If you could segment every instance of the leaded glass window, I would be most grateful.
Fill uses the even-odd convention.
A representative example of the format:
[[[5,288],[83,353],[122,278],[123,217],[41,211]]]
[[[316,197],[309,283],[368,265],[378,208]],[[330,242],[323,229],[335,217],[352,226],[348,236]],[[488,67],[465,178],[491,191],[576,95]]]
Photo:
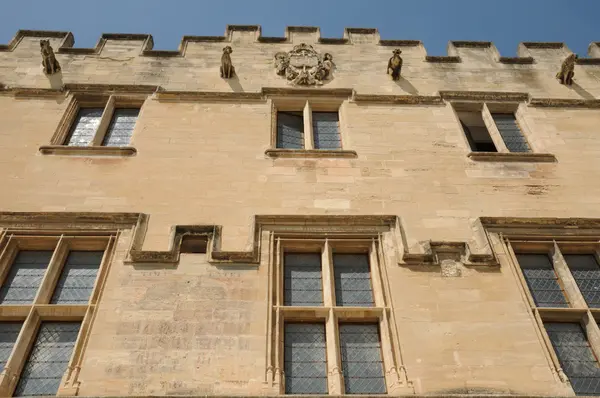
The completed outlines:
[[[76,118],[72,126],[68,142],[68,146],[87,146],[91,144],[99,126],[104,109],[102,108],[81,108],[78,113]]]
[[[507,148],[511,152],[530,152],[531,150],[529,145],[516,121],[514,114],[493,113],[492,116],[500,134]]]
[[[62,378],[72,354],[81,324],[77,322],[42,322],[35,341],[23,369],[15,391],[14,396],[27,396],[56,395]]]
[[[517,258],[527,284],[537,307],[568,307],[568,304],[560,285],[552,263],[547,254],[516,254]]]
[[[290,149],[304,149],[304,129],[303,112],[277,112],[277,148]]]
[[[371,281],[371,276],[368,254],[338,254],[333,254],[333,258],[336,304],[339,306],[355,306],[368,307],[374,305]]]
[[[345,391],[346,394],[385,394],[386,390],[381,353],[381,347],[378,326],[375,324],[342,324],[339,326],[340,342],[340,348]]]
[[[339,129],[339,117],[338,112],[312,112],[312,118],[314,141],[314,145],[315,149],[341,149],[341,143]]]
[[[594,255],[592,254],[565,254],[564,257],[578,286],[580,291],[589,307],[596,308],[600,308],[600,267]]]
[[[13,262],[4,282],[0,288],[0,304],[28,304],[33,303],[42,280],[50,262],[53,252],[51,251],[20,251]]]
[[[284,275],[285,279],[284,288],[284,305],[297,306],[319,306],[323,305],[323,298],[321,270],[321,255],[318,253],[286,253],[284,256]]]
[[[100,251],[71,251],[67,258],[58,281],[51,300],[51,304],[86,304],[89,300],[91,293],[93,289],[99,268],[104,252]]]
[[[285,392],[288,394],[327,394],[327,372],[326,349],[325,328],[323,324],[285,323],[284,352]]]
[[[600,395],[600,370],[597,359],[589,345],[585,331],[579,323],[568,323],[546,322],[544,325],[553,347],[563,370],[568,377],[572,387],[577,395]]]
[[[20,331],[23,325],[23,322],[0,322],[0,371],[4,369],[16,342]]]
[[[114,110],[111,122],[102,144],[104,146],[116,147],[129,145],[132,135],[140,110],[136,108],[119,108]]]

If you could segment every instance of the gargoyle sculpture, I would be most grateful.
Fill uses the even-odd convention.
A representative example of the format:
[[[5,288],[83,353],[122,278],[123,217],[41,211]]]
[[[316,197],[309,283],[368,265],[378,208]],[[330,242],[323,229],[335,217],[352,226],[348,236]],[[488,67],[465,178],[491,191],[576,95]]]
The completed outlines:
[[[220,75],[223,78],[227,79],[232,78],[235,72],[235,69],[232,63],[230,55],[232,53],[232,49],[229,45],[223,48],[223,53],[221,58]]]
[[[41,53],[42,57],[42,61],[43,69],[45,74],[51,75],[61,70],[59,63],[56,58],[53,50],[50,44],[49,40],[40,40]]]
[[[560,83],[570,86],[573,82],[574,72],[574,68],[576,61],[578,57],[576,54],[570,54],[562,63],[560,71],[557,73],[556,78],[559,79]]]
[[[391,74],[392,80],[396,81],[400,79],[401,70],[403,62],[402,58],[400,56],[401,50],[397,49],[393,51],[393,56],[389,59],[386,73]]]

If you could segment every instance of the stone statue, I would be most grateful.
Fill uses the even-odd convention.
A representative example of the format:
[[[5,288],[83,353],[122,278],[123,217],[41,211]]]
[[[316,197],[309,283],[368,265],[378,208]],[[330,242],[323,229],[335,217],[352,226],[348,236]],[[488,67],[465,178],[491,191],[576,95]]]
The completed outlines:
[[[229,45],[223,48],[223,53],[221,58],[220,75],[223,78],[228,79],[234,76],[235,70],[231,60],[230,54],[232,53],[232,49]]]
[[[331,73],[333,66],[333,58],[331,54],[327,53],[322,57],[316,52],[312,46],[303,43],[295,46],[290,52],[279,52],[274,55],[274,64],[275,70],[278,75],[283,76],[290,82],[297,85],[311,86],[312,85],[322,85],[327,80],[331,79]]]
[[[578,57],[577,55],[572,53],[562,63],[560,71],[557,73],[556,78],[559,79],[560,83],[570,86],[573,82],[574,72],[574,68],[576,61]]]
[[[402,58],[400,56],[401,50],[397,49],[393,51],[393,56],[389,59],[386,73],[391,74],[392,80],[396,81],[400,79],[401,70],[403,62]]]
[[[44,73],[51,75],[61,70],[59,63],[56,58],[53,50],[50,44],[49,40],[40,40],[41,53],[42,57],[42,62]]]

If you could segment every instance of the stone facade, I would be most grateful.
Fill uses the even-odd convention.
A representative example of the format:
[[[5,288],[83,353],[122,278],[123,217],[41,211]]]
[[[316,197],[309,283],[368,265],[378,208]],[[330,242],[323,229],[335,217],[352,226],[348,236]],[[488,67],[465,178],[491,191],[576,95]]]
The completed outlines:
[[[430,56],[419,41],[382,40],[375,29],[347,29],[342,39],[322,38],[317,27],[288,27],[285,37],[263,37],[258,26],[228,26],[224,37],[185,36],[177,51],[155,51],[150,35],[104,34],[94,49],[76,48],[68,32],[19,31],[10,44],[0,46],[0,213],[0,276],[6,278],[11,250],[48,245],[91,248],[68,239],[100,237],[109,243],[89,306],[48,309],[41,300],[28,307],[0,305],[0,321],[23,320],[31,334],[44,319],[80,319],[84,324],[57,394],[87,396],[210,395],[276,395],[284,393],[281,320],[292,315],[280,308],[281,254],[288,247],[319,245],[343,251],[356,239],[358,248],[370,253],[376,308],[358,312],[336,307],[312,314],[337,331],[336,319],[375,319],[380,328],[387,393],[395,395],[498,394],[569,396],[575,394],[541,322],[551,320],[583,322],[593,350],[600,348],[600,333],[593,319],[600,316],[573,287],[565,287],[572,309],[542,310],[533,301],[514,253],[521,251],[547,252],[556,257],[558,252],[599,253],[600,143],[596,136],[600,119],[600,42],[589,45],[589,58],[577,58],[573,85],[563,85],[555,78],[570,50],[563,43],[521,43],[516,57],[502,57],[490,42],[449,42],[447,56]],[[63,144],[77,110],[89,103],[140,105],[131,143],[125,147],[68,147]],[[338,110],[342,150],[282,150],[277,147],[277,111],[310,112]],[[333,65],[320,85],[295,84],[275,72],[274,55],[304,43]],[[463,109],[479,111],[499,152],[472,152],[457,115]],[[509,152],[493,120],[493,113],[512,111],[532,151],[525,153]],[[2,396],[14,391],[29,345],[23,338],[0,378]],[[49,40],[61,69],[52,74],[43,71],[39,40]],[[329,393],[342,394],[340,370],[331,364],[337,350],[328,351]],[[394,49],[400,49],[403,62],[399,80],[393,80],[385,71]],[[226,79],[219,76],[224,46],[230,46],[234,73]],[[305,122],[305,139],[310,139],[311,127]]]

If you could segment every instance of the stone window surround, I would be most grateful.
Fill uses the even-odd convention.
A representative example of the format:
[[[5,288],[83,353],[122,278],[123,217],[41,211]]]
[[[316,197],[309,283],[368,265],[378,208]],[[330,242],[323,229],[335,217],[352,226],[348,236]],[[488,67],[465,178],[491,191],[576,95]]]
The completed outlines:
[[[117,147],[109,147],[101,145],[107,132],[116,108],[142,108],[148,95],[142,94],[131,94],[107,93],[96,94],[86,93],[72,93],[66,110],[49,144],[39,147],[41,154],[60,155],[93,156],[133,156],[138,152],[132,145]],[[66,142],[79,111],[82,107],[95,107],[104,109],[97,131],[90,145],[86,146],[67,146]],[[134,141],[135,127],[130,140]]]
[[[284,394],[283,334],[285,321],[311,321],[324,324],[326,332],[327,380],[329,395],[342,395],[344,386],[341,365],[338,329],[340,322],[369,323],[377,323],[379,327],[383,365],[387,394],[414,393],[412,383],[408,381],[403,363],[391,300],[381,233],[362,233],[359,229],[353,235],[329,233],[315,229],[312,233],[308,230],[299,235],[286,230],[285,226],[280,226],[281,230],[274,229],[269,232],[269,308],[267,346],[267,362],[266,379],[274,394]],[[324,304],[317,307],[293,306],[283,306],[283,260],[285,251],[290,252],[321,253],[322,277]],[[350,307],[336,306],[334,299],[334,280],[332,256],[334,250],[338,253],[366,253],[369,257],[372,287],[375,304],[373,307]]]
[[[266,156],[274,158],[284,157],[303,158],[353,158],[357,157],[356,151],[344,149],[349,140],[344,131],[344,105],[346,101],[341,98],[319,98],[301,97],[292,99],[279,97],[281,98],[269,98],[271,111],[271,127],[270,148],[265,151]],[[277,148],[277,113],[280,111],[302,111],[304,123],[304,149],[289,149]],[[342,149],[314,149],[314,145],[312,115],[313,111],[320,112],[338,112],[339,118],[339,131]]]
[[[511,102],[475,101],[464,102],[462,101],[449,101],[456,119],[457,125],[460,129],[464,144],[469,152],[467,156],[472,160],[477,161],[500,161],[504,162],[508,161],[521,162],[555,162],[557,158],[552,154],[541,152],[542,148],[530,139],[531,135],[531,131],[525,119],[524,115],[527,105],[523,102]],[[475,152],[471,150],[466,134],[463,130],[458,115],[458,111],[480,112],[483,120],[491,138],[498,152]],[[510,152],[506,146],[492,117],[492,113],[513,113],[517,123],[525,139],[531,148],[531,152]]]
[[[556,229],[546,232],[547,225],[540,224],[539,229],[515,230],[509,227],[491,232],[496,252],[499,258],[505,258],[512,269],[518,281],[523,298],[530,309],[530,314],[536,327],[538,336],[549,364],[556,380],[562,382],[567,389],[572,391],[571,385],[560,364],[544,325],[544,321],[551,322],[567,322],[580,323],[587,335],[590,346],[596,357],[600,356],[600,330],[598,326],[600,319],[600,308],[589,308],[562,254],[592,254],[600,264],[600,231],[595,229],[591,234],[587,231],[579,236],[573,233],[573,228]],[[569,304],[569,308],[557,308],[537,307],[528,286],[515,253],[547,254],[551,260],[566,299]]]
[[[20,374],[27,360],[30,350],[42,321],[81,321],[81,327],[74,349],[57,393],[58,396],[72,396],[77,395],[80,383],[78,379],[85,345],[90,333],[97,306],[107,275],[117,236],[114,232],[95,231],[63,234],[53,232],[44,233],[38,230],[7,230],[0,234],[0,281],[5,279],[19,250],[52,250],[53,254],[33,303],[0,305],[0,321],[23,321],[23,325],[11,354],[2,373],[0,373],[0,396],[11,396],[17,386]],[[95,251],[104,251],[104,253],[88,304],[48,304],[51,298],[68,254],[72,250]]]

